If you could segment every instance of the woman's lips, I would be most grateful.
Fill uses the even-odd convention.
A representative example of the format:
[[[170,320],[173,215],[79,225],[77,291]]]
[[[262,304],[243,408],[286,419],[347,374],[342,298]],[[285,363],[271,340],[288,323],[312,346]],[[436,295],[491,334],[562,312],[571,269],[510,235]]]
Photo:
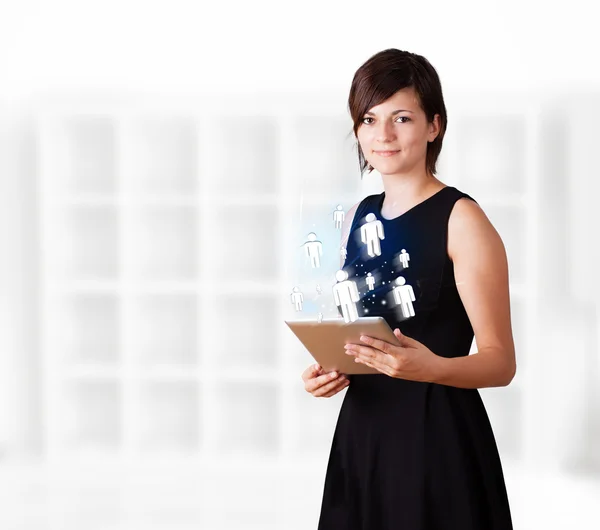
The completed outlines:
[[[375,151],[375,152],[377,155],[386,157],[391,156],[392,156],[400,151],[398,150],[394,151]]]

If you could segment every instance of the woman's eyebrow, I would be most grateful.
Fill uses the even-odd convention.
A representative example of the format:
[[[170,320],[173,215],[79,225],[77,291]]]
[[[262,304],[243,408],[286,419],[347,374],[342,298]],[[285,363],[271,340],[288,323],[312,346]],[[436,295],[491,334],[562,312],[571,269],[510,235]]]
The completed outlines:
[[[413,111],[406,109],[399,109],[390,113],[392,116],[397,114],[401,112],[406,112],[413,113]],[[364,114],[367,115],[375,115],[373,112],[369,111],[368,111]]]

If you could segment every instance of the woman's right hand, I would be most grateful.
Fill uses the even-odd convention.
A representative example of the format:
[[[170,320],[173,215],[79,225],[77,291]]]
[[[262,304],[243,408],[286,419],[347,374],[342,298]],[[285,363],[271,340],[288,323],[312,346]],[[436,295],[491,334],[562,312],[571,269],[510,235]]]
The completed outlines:
[[[314,364],[305,369],[302,375],[302,379],[305,385],[305,390],[316,397],[330,397],[336,394],[348,386],[349,382],[348,378],[343,374],[333,371],[334,372],[325,373],[320,365]]]

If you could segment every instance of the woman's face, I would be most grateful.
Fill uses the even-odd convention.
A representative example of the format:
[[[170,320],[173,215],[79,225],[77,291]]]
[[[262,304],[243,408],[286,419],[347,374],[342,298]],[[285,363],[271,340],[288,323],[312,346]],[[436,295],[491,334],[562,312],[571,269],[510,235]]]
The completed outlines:
[[[413,87],[400,90],[382,103],[373,107],[364,115],[357,131],[357,139],[367,162],[382,174],[405,174],[411,172],[424,170],[428,142],[434,140],[439,131],[439,115],[435,115],[433,123],[428,123],[424,112],[419,105],[418,97]]]

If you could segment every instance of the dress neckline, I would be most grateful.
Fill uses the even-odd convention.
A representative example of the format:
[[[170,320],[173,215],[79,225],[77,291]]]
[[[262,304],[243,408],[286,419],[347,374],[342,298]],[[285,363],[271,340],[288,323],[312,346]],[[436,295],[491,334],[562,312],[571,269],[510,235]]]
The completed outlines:
[[[452,187],[447,185],[422,201],[413,206],[403,213],[398,216],[391,218],[384,218],[381,212],[384,200],[385,200],[385,192],[382,192],[379,200],[377,204],[377,217],[384,222],[390,222],[395,221],[404,217],[408,214],[412,212],[419,207],[432,199],[437,196],[445,190]]]

